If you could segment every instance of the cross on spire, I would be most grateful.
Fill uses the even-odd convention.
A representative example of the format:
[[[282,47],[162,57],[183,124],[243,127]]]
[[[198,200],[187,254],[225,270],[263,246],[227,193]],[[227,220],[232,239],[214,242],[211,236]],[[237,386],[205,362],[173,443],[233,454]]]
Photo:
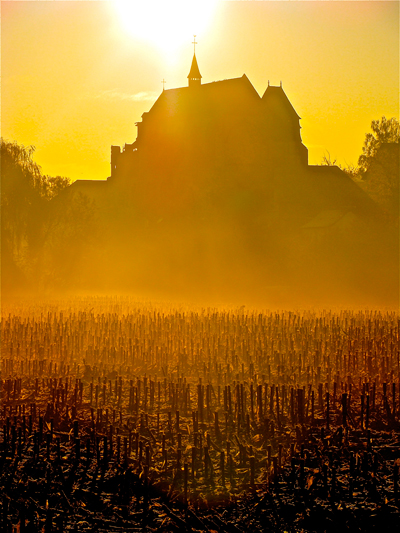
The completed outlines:
[[[165,89],[165,84],[166,82],[163,78],[162,82],[163,86],[163,92]]]
[[[194,44],[194,54],[195,52],[195,48],[196,44],[198,44],[196,41],[196,35],[194,35],[194,41],[191,43]]]

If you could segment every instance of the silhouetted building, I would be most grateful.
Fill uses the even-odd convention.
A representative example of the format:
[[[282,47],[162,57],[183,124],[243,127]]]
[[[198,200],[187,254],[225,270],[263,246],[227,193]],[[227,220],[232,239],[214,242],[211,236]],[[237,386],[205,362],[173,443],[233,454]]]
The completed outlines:
[[[111,178],[134,171],[136,161],[142,156],[153,169],[159,162],[161,173],[172,165],[179,168],[184,160],[188,171],[192,172],[201,167],[214,168],[224,172],[232,166],[248,169],[255,165],[267,168],[284,168],[295,165],[307,165],[308,151],[301,141],[299,117],[281,87],[269,86],[261,98],[245,74],[239,78],[201,84],[201,76],[195,55],[188,77],[188,87],[164,90],[149,112],[142,114],[142,121],[137,123],[137,140],[132,144],[126,144],[123,150],[113,146],[111,152]]]
[[[267,212],[272,219],[287,221],[302,226],[323,211],[335,210],[344,213],[351,212],[358,216],[370,215],[377,210],[374,202],[338,167],[308,166],[308,151],[301,141],[300,119],[281,86],[268,86],[261,98],[245,74],[238,78],[203,84],[197,60],[194,54],[188,78],[188,87],[163,90],[149,112],[143,113],[141,122],[137,122],[137,139],[131,144],[111,147],[111,174],[108,184],[131,195],[146,208],[154,210],[163,217],[171,210],[191,209],[207,203],[220,206],[237,204],[243,206],[243,197],[252,214],[257,203],[257,213]]]
[[[188,86],[163,91],[150,109],[137,124],[137,139],[123,147],[111,146],[111,177],[101,182],[77,181],[69,189],[71,194],[81,192],[95,201],[86,203],[91,209],[97,232],[92,250],[85,244],[85,263],[81,269],[89,269],[88,283],[94,287],[113,288],[171,295],[192,293],[202,295],[272,295],[299,291],[308,299],[310,294],[348,298],[349,288],[361,294],[369,291],[391,295],[398,282],[398,234],[382,223],[380,208],[340,167],[308,165],[308,149],[302,144],[300,119],[281,86],[269,86],[261,97],[246,76],[204,84],[195,55],[188,76]],[[78,198],[75,211],[79,212],[84,199]]]

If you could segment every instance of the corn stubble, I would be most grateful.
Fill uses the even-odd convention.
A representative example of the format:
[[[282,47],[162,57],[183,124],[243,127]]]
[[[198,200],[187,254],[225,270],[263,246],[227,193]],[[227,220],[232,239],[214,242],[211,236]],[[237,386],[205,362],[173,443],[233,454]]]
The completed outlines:
[[[65,312],[53,305],[4,315],[2,321],[0,480],[1,503],[0,522],[1,531],[215,531],[242,532],[250,527],[255,531],[372,531],[381,525],[399,527],[400,404],[399,399],[399,318],[395,312],[247,312],[243,310],[176,310],[132,305],[125,309],[103,299],[101,310],[94,312],[97,302],[75,303]]]

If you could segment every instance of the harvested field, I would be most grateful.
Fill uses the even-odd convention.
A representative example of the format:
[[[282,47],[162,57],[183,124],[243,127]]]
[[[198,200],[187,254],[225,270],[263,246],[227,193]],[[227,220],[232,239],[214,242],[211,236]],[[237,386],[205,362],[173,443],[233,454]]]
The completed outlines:
[[[0,531],[90,531],[107,532],[152,531],[300,531],[376,531],[384,525],[387,532],[400,529],[399,496],[400,434],[399,314],[393,312],[357,311],[293,312],[167,308],[111,299],[91,299],[2,310],[1,344]]]

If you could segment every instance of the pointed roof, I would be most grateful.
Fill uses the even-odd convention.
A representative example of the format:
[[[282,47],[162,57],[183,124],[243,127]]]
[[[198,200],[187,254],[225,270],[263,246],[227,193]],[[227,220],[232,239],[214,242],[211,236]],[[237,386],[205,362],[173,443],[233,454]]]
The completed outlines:
[[[282,87],[283,86],[271,86],[269,85],[263,95],[262,100],[264,104],[275,108],[279,108],[294,116],[296,118],[300,119],[299,115],[297,114],[287,96]]]
[[[190,71],[187,77],[190,79],[198,79],[202,78],[201,74],[200,73],[197,61],[195,54],[194,54],[192,62]]]
[[[217,113],[227,109],[230,106],[236,109],[248,109],[249,102],[254,103],[260,102],[260,97],[250,81],[245,74],[242,77],[229,79],[202,84],[200,91],[192,92],[189,87],[184,87],[164,90],[155,102],[147,115],[152,116],[161,109],[168,110],[169,114],[174,115],[178,113],[184,112],[188,109],[193,109],[194,103],[198,109],[199,104],[205,105],[208,114]]]

